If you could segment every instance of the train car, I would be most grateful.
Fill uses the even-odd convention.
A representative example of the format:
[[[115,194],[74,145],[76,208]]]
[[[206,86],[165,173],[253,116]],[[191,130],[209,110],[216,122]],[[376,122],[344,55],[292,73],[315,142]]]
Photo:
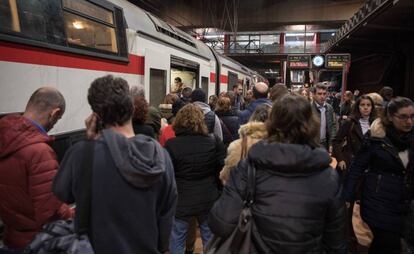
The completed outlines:
[[[66,113],[51,132],[70,143],[84,133],[84,120],[91,112],[86,100],[87,90],[91,82],[98,77],[110,74],[126,79],[130,85],[144,85],[146,93],[146,97],[151,105],[158,106],[166,95],[174,90],[173,82],[175,77],[180,77],[185,85],[194,88],[200,87],[209,95],[230,89],[232,83],[250,84],[253,80],[252,71],[234,61],[213,52],[207,45],[125,0],[72,0],[50,1],[29,1],[9,0],[0,2],[0,81],[1,85],[0,100],[0,115],[23,111],[30,95],[39,87],[47,85],[57,87],[65,97],[67,106]]]

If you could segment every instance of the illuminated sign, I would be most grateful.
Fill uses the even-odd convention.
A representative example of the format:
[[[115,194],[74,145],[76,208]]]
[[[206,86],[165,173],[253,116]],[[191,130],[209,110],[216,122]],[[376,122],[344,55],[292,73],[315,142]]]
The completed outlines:
[[[306,68],[310,68],[310,56],[308,55],[288,55],[288,64],[289,68],[298,68],[302,69]]]
[[[346,63],[350,62],[351,57],[350,54],[327,54],[326,57],[326,68],[343,68],[346,64]]]

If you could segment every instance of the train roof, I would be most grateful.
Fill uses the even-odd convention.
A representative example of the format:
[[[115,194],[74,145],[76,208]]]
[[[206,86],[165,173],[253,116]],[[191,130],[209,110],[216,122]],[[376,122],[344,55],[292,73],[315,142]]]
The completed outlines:
[[[216,56],[217,55],[219,62],[225,66],[226,67],[243,73],[247,75],[251,75],[254,74],[254,71],[250,70],[249,68],[234,60],[222,54],[215,51]]]
[[[134,30],[139,34],[152,40],[155,40],[173,47],[181,49],[190,53],[204,58],[207,60],[213,60],[214,56],[208,46],[192,37],[192,36],[181,30],[169,24],[152,14],[145,11],[133,4],[125,0],[110,0],[110,2],[122,8],[128,28]]]

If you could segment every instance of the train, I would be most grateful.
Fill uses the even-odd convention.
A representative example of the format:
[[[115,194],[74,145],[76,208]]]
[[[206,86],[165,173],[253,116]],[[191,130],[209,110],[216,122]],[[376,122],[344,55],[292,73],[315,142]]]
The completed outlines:
[[[175,78],[180,76],[185,86],[203,89],[208,96],[232,89],[234,84],[241,84],[246,92],[253,83],[266,80],[257,73],[237,62],[218,53],[199,40],[148,12],[125,0],[70,0],[48,1],[29,1],[9,0],[0,2],[0,85],[0,114],[4,115],[16,112],[22,112],[31,94],[38,88],[46,85],[56,87],[65,96],[67,107],[64,116],[51,131],[53,135],[70,143],[84,132],[84,120],[91,112],[86,100],[88,87],[94,79],[109,74],[124,78],[131,86],[139,84],[145,86],[145,94],[150,105],[157,107],[168,93],[172,92]]]

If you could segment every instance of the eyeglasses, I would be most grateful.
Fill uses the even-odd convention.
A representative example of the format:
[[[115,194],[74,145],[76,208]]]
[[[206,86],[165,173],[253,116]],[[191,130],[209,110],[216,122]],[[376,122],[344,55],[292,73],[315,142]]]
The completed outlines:
[[[408,121],[406,120],[410,119],[414,121],[414,114],[412,115],[399,115],[395,114],[394,116],[398,118],[399,120],[404,121]]]

